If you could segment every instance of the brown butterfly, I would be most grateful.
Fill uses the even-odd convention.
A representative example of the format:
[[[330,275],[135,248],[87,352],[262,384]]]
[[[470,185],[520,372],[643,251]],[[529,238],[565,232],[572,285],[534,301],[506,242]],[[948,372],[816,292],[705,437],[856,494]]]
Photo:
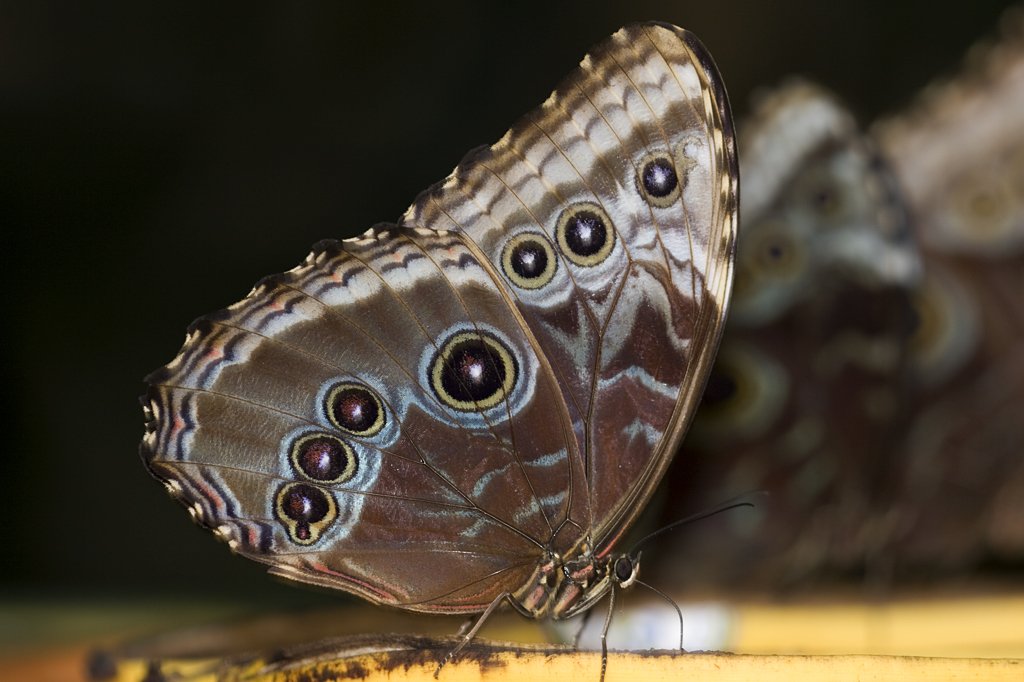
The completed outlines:
[[[992,558],[1019,563],[1024,560],[1024,317],[1024,10],[1017,6],[1004,16],[1000,38],[974,47],[960,75],[929,86],[909,110],[876,124],[874,132],[905,189],[924,263],[924,279],[915,294],[916,325],[908,370],[913,383],[912,410],[904,438],[894,445],[898,491],[891,507],[895,525],[886,549],[900,565],[927,571],[961,570]]]
[[[824,89],[803,81],[793,81],[763,96],[740,129],[744,227],[738,251],[736,287],[730,319],[706,396],[673,474],[672,485],[688,510],[711,507],[741,493],[764,489],[770,494],[751,511],[735,512],[677,533],[675,562],[665,562],[689,584],[740,585],[748,588],[784,586],[799,581],[822,566],[855,567],[862,559],[866,516],[878,491],[875,478],[882,452],[897,425],[903,391],[899,378],[910,328],[907,315],[911,288],[918,275],[918,262],[899,191],[888,168],[847,109]],[[677,505],[664,518],[678,517],[683,511]]]
[[[148,378],[144,463],[193,514],[241,555],[267,564],[279,576],[354,593],[375,603],[429,613],[484,614],[507,602],[527,617],[564,619],[583,612],[604,596],[637,581],[638,557],[622,550],[619,543],[659,483],[688,425],[711,367],[729,298],[737,217],[737,163],[727,95],[709,54],[689,32],[659,23],[626,27],[595,48],[539,108],[524,116],[499,142],[468,154],[449,177],[421,194],[396,224],[378,225],[357,238],[320,243],[298,268],[261,281],[245,300],[193,323],[179,356]]]
[[[678,534],[676,562],[660,562],[691,585],[778,590],[806,585],[810,578],[868,577],[882,582],[977,567],[988,559],[1020,563],[1024,552],[1024,298],[1024,13],[1009,12],[1001,40],[975,49],[962,75],[926,89],[912,108],[863,132],[843,106],[821,88],[795,81],[763,98],[739,132],[744,182],[743,216],[733,309],[707,395],[672,476],[687,509],[711,504],[752,489],[771,493],[755,512],[729,515]],[[665,518],[676,518],[684,509],[673,507]]]

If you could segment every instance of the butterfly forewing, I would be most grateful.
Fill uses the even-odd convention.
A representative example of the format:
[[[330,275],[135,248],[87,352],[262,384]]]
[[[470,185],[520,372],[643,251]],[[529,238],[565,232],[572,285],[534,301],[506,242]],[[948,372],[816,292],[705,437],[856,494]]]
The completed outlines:
[[[593,51],[537,111],[527,115],[497,143],[466,158],[447,180],[421,195],[402,219],[407,224],[466,233],[493,264],[555,370],[584,456],[594,519],[591,531],[601,550],[607,550],[640,510],[670,460],[703,385],[726,311],[736,222],[737,169],[730,116],[724,90],[707,54],[690,33],[658,24],[625,28]],[[537,253],[550,268],[536,267]]]

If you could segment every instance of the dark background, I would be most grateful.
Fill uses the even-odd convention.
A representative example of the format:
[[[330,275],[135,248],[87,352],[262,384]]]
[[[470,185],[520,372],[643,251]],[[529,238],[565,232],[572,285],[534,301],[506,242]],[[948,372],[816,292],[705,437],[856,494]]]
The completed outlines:
[[[748,108],[752,91],[797,73],[837,90],[865,122],[901,107],[931,78],[953,71],[972,42],[993,32],[1005,2],[662,1],[613,4],[550,1],[538,4],[427,3],[412,7],[373,3],[357,9],[339,2],[260,3],[29,3],[0,5],[0,274],[3,278],[2,446],[0,463],[0,596],[209,594],[254,599],[304,600],[309,595],[267,578],[260,566],[235,558],[206,532],[198,530],[145,471],[136,453],[143,426],[138,401],[144,374],[174,357],[189,320],[241,298],[260,276],[290,268],[321,238],[352,236],[378,221],[396,219],[420,189],[446,175],[468,148],[496,140],[519,115],[541,102],[591,45],[627,22],[661,18],[695,31],[716,58],[739,118]]]

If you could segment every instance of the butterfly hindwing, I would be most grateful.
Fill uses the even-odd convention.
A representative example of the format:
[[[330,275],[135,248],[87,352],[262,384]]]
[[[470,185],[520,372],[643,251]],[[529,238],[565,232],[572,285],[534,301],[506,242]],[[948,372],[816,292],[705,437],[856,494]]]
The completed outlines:
[[[297,269],[263,282],[243,301],[196,324],[177,360],[152,378],[149,401],[155,424],[143,447],[151,470],[197,509],[196,515],[246,555],[293,579],[348,588],[376,601],[435,610],[479,610],[504,589],[518,584],[571,511],[585,519],[586,496],[569,497],[573,475],[583,479],[559,393],[509,304],[458,235],[395,228],[373,231],[356,240],[322,245]],[[460,362],[484,373],[482,389],[476,393],[459,380]],[[424,579],[424,566],[440,567]]]

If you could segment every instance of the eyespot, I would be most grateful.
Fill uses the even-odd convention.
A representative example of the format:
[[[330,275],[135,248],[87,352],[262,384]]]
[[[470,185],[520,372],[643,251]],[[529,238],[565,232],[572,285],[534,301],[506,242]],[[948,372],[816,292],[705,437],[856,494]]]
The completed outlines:
[[[499,340],[489,333],[474,331],[457,332],[445,342],[430,363],[430,384],[437,397],[445,404],[460,411],[479,411],[493,407],[507,398],[518,378],[518,365],[511,351]]]
[[[332,388],[328,393],[325,401],[327,417],[333,425],[344,431],[357,436],[368,437],[378,434],[386,423],[386,413],[381,400],[375,393],[364,385],[352,382],[342,382]]]
[[[320,488],[306,483],[288,483],[281,486],[276,494],[274,508],[276,518],[284,525],[290,539],[299,545],[312,545],[322,537],[325,531],[334,521],[338,515],[336,502],[332,496]]]
[[[638,190],[645,200],[657,207],[666,208],[674,204],[680,196],[680,182],[675,165],[670,157],[662,153],[652,153],[644,157],[639,166],[636,180]]]
[[[767,223],[755,226],[750,230],[744,247],[746,266],[761,277],[769,277],[773,279],[788,279],[795,276],[803,270],[805,263],[805,249],[781,223]]]
[[[324,433],[313,433],[296,438],[290,449],[290,459],[295,472],[309,479],[321,483],[343,483],[353,479],[358,469],[358,459],[352,448],[338,437]]]
[[[1014,222],[1016,216],[1014,203],[1015,199],[1011,186],[1002,178],[986,174],[981,177],[968,177],[959,181],[949,196],[948,220],[959,233],[956,237],[981,244],[988,242],[1001,243],[1018,222]]]
[[[917,379],[927,386],[934,385],[947,379],[964,365],[977,345],[979,324],[977,313],[980,304],[942,267],[932,266],[925,274],[924,280],[916,289],[911,299],[913,318],[913,329],[908,341],[909,359]]]
[[[502,251],[501,263],[504,273],[515,285],[525,289],[537,289],[552,281],[557,267],[557,258],[551,245],[544,236],[534,233],[521,233],[509,240]]]
[[[731,442],[759,438],[776,423],[786,405],[789,385],[785,371],[777,362],[744,343],[723,344],[708,381],[693,432],[694,442],[709,445],[717,445],[723,438]]]
[[[587,267],[597,265],[606,259],[613,249],[615,240],[615,232],[613,224],[605,211],[599,206],[591,202],[581,202],[566,208],[559,217],[556,228],[557,241],[562,252],[576,265]]]

